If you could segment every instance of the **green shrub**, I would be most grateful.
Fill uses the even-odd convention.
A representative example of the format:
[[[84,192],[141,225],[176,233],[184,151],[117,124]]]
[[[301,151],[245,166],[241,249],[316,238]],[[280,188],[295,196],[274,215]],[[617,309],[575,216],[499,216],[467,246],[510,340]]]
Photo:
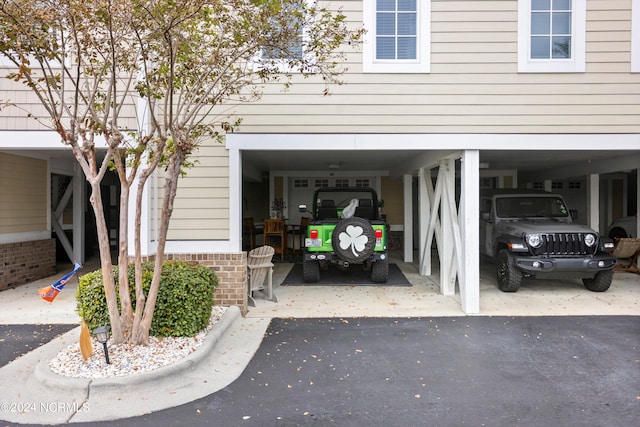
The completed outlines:
[[[76,298],[77,310],[79,314],[85,321],[91,331],[97,327],[110,324],[103,284],[101,270],[95,270],[79,277],[79,284],[76,293]],[[117,268],[114,268],[114,273],[117,278]]]
[[[180,261],[168,261],[163,264],[159,290],[153,319],[150,331],[150,335],[163,337],[172,336],[194,336],[208,325],[213,304],[213,293],[218,283],[216,274],[210,269],[201,265]],[[110,324],[102,280],[101,269],[84,275],[80,279],[76,295],[78,313],[84,318],[90,330],[102,325]],[[147,296],[153,273],[153,263],[143,263],[143,292]],[[129,272],[129,278],[131,286],[131,296],[135,310],[134,268],[130,265]],[[113,267],[117,290],[118,284],[118,274],[117,267]]]

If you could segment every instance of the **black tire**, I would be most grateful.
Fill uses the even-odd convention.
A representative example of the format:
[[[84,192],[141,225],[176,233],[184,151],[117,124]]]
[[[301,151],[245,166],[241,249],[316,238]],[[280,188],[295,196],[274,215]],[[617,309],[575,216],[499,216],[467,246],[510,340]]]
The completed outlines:
[[[617,227],[613,229],[609,232],[609,237],[613,239],[626,238],[628,237],[628,235],[624,229]]]
[[[589,279],[589,278],[582,279],[585,288],[593,292],[603,292],[608,290],[611,284],[613,276],[613,270],[605,270],[597,273],[593,278]]]
[[[498,286],[501,291],[506,292],[515,292],[520,288],[522,277],[522,273],[516,268],[513,256],[505,248],[498,253],[496,269]]]
[[[389,273],[388,262],[385,260],[379,260],[373,263],[371,269],[371,279],[373,283],[386,283],[388,279],[388,271]]]
[[[320,279],[320,267],[318,261],[309,260],[305,260],[303,263],[303,278],[304,282],[309,283],[317,283]]]
[[[373,253],[375,246],[375,234],[372,226],[368,221],[358,217],[353,217],[340,220],[334,230],[332,236],[332,242],[333,250],[340,259],[355,264],[360,264],[367,260]]]

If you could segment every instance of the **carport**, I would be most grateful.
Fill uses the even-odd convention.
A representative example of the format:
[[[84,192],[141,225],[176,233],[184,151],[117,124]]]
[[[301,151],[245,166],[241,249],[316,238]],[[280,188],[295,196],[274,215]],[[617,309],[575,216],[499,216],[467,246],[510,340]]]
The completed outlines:
[[[602,188],[599,175],[635,171],[635,183],[622,185],[627,191],[621,195],[623,209],[637,212],[640,200],[637,195],[640,182],[637,171],[640,164],[640,138],[636,135],[601,135],[595,134],[563,135],[477,134],[227,134],[230,172],[230,228],[234,243],[240,251],[242,227],[242,180],[250,176],[260,179],[275,171],[327,171],[337,162],[346,170],[402,177],[404,201],[403,248],[404,261],[417,263],[421,275],[431,275],[431,245],[435,238],[440,267],[440,294],[451,295],[459,291],[462,311],[469,314],[480,311],[479,273],[479,192],[482,181],[491,180],[498,187],[509,186],[516,187],[533,182],[547,190],[554,190],[554,180],[577,177],[586,183],[585,223],[597,230],[602,230],[612,213],[613,196],[609,188]],[[635,200],[625,195],[635,187]],[[413,217],[414,207],[417,212],[417,222]],[[414,247],[418,256],[414,260]],[[270,194],[274,188],[270,182]],[[418,230],[414,234],[414,223]]]
[[[49,211],[45,213],[63,252],[62,256],[72,262],[82,263],[92,255],[95,239],[95,225],[86,223],[87,218],[92,218],[93,214],[86,215],[91,210],[86,180],[82,169],[75,159],[70,149],[60,142],[60,137],[55,131],[4,131],[0,147],[3,153],[24,157],[49,161],[47,172],[50,190],[48,197],[51,204]],[[119,206],[118,200],[119,194],[117,179],[113,174],[107,173],[102,183],[105,206],[112,247],[117,247],[118,231],[118,217],[116,213]],[[24,236],[26,240],[51,238],[51,232],[43,231],[38,234],[30,233]],[[102,139],[96,142],[98,156],[107,151]],[[73,237],[68,238],[67,232]]]

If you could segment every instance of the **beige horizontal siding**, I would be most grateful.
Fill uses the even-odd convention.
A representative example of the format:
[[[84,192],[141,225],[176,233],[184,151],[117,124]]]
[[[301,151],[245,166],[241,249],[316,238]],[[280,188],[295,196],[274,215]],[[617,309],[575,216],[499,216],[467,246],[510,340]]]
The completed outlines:
[[[181,224],[175,224],[172,222],[172,226],[168,233],[167,238],[169,240],[182,240],[180,241],[189,240],[226,240],[230,237],[228,232],[229,224],[228,220],[226,221],[218,220],[220,221],[216,221],[217,228],[213,229],[209,229],[199,230],[191,228],[186,229],[181,227]]]
[[[198,163],[192,168],[188,169],[185,177],[180,178],[179,185],[168,235],[168,240],[220,240],[229,238],[229,175],[228,152],[221,144],[210,141],[203,144],[198,151],[196,156]],[[161,200],[163,193],[163,179],[158,182],[159,187],[158,194]]]
[[[47,165],[46,161],[8,154],[0,153],[0,234],[42,231],[47,229]]]
[[[32,90],[22,83],[4,77],[15,71],[7,66],[0,66],[0,101],[9,103],[10,105],[4,108],[0,109],[0,129],[5,130],[48,130],[52,129],[52,121],[50,115]],[[121,109],[119,124],[125,129],[134,129],[137,123],[135,118],[136,112],[135,104],[131,101]],[[73,103],[73,93],[70,92],[68,96],[68,102]],[[129,95],[128,100],[133,99]]]
[[[640,73],[630,73],[631,43],[631,0],[589,0],[587,4],[586,73],[517,73],[517,0],[486,0],[480,1],[432,0],[431,74],[362,74],[362,51],[348,51],[344,86],[330,86],[331,96],[322,96],[323,84],[316,79],[294,79],[294,85],[285,93],[280,85],[267,85],[262,101],[237,107],[236,111],[243,119],[240,132],[278,132],[491,133],[527,132],[534,133],[640,133]],[[361,1],[341,1],[330,4],[342,7],[354,27],[361,23]]]

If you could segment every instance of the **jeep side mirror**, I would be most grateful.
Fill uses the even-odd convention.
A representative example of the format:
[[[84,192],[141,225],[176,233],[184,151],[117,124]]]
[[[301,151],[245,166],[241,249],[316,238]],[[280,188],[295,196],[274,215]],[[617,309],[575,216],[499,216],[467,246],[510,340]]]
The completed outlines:
[[[481,212],[481,219],[485,221],[488,221],[490,218],[490,213],[488,212]]]
[[[574,220],[576,220],[578,217],[578,211],[574,209],[569,209],[570,217]]]
[[[384,206],[384,200],[379,200],[378,205],[379,208],[383,208]]]

